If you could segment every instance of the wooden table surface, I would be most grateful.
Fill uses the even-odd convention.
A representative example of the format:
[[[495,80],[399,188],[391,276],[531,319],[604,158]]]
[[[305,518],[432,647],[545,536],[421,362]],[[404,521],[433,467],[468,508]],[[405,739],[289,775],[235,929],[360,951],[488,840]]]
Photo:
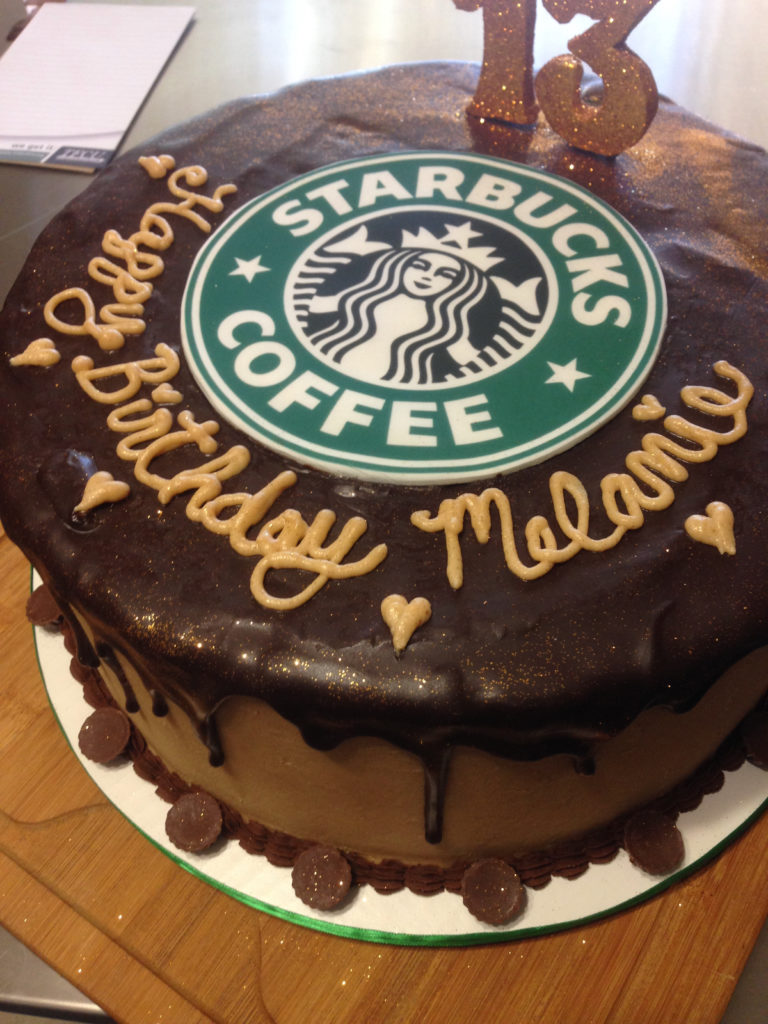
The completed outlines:
[[[755,881],[768,875],[768,815],[709,866],[650,902],[595,924],[546,937],[464,949],[404,948],[357,942],[307,930],[248,908],[185,872],[148,842],[108,802],[77,763],[50,710],[37,665],[31,631],[23,611],[29,588],[29,565],[5,535],[0,535],[0,689],[3,711],[0,726],[0,922],[121,1023],[138,1024],[192,1024],[196,1022],[302,1024],[464,1023],[474,1018],[497,1024],[718,1024],[748,954],[768,913],[768,887]]]

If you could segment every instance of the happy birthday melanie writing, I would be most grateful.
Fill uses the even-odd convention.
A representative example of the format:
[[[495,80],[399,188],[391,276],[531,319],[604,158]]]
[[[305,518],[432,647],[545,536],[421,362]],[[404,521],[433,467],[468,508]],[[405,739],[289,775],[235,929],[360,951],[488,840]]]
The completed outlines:
[[[233,549],[243,556],[259,558],[251,577],[251,592],[259,604],[277,610],[293,609],[315,595],[329,579],[343,580],[372,572],[387,555],[386,545],[380,543],[356,561],[344,561],[368,527],[363,517],[350,517],[331,542],[327,541],[337,519],[333,510],[323,509],[309,522],[291,508],[263,523],[278,496],[296,483],[296,474],[286,469],[255,493],[224,493],[222,484],[244,470],[251,460],[248,449],[238,444],[217,455],[217,421],[197,422],[190,409],[173,414],[167,406],[180,404],[184,397],[170,384],[179,371],[179,357],[169,346],[160,343],[153,357],[97,367],[90,355],[78,354],[70,364],[80,386],[93,401],[113,407],[105,420],[110,430],[121,435],[116,454],[133,465],[135,480],[156,491],[161,504],[190,491],[185,514],[211,532],[227,537]],[[751,382],[736,368],[721,360],[713,368],[735,394],[709,386],[687,386],[680,391],[683,404],[701,415],[733,421],[724,431],[706,427],[678,415],[664,417],[665,435],[655,431],[644,434],[640,449],[625,457],[626,472],[609,473],[600,480],[602,507],[614,530],[600,539],[590,533],[590,499],[582,482],[575,475],[560,470],[549,477],[554,521],[567,542],[561,546],[549,521],[542,514],[531,517],[524,526],[525,546],[530,562],[524,562],[517,551],[510,498],[497,487],[444,500],[435,515],[426,510],[414,512],[410,522],[422,532],[445,534],[449,585],[457,589],[463,583],[463,563],[459,539],[467,516],[478,540],[484,544],[491,535],[491,507],[498,513],[503,556],[510,572],[522,580],[535,580],[583,550],[599,552],[613,548],[627,532],[643,526],[646,512],[667,509],[676,497],[671,485],[688,479],[686,465],[711,461],[722,446],[737,442],[747,431],[746,410],[754,391]],[[234,186],[222,186],[211,197],[189,191],[180,182],[200,187],[208,178],[200,166],[176,170],[167,184],[180,203],[153,204],[141,220],[140,231],[126,239],[109,230],[104,237],[104,255],[93,259],[88,271],[97,282],[111,286],[114,301],[96,310],[96,304],[84,288],[65,289],[46,303],[46,323],[65,336],[90,336],[107,352],[123,347],[126,337],[144,332],[143,303],[153,294],[151,281],[164,270],[159,252],[167,249],[174,239],[166,214],[178,214],[205,232],[211,228],[196,206],[218,213],[222,196],[234,190]],[[271,569],[309,573],[313,581],[290,597],[270,593],[265,579]],[[191,446],[209,459],[165,478],[153,466],[165,454]],[[85,313],[79,325],[60,320],[56,311],[68,299],[75,299]],[[170,158],[149,158],[141,163],[153,177],[163,177],[158,168],[171,169]],[[143,387],[151,388],[150,398],[137,396]]]

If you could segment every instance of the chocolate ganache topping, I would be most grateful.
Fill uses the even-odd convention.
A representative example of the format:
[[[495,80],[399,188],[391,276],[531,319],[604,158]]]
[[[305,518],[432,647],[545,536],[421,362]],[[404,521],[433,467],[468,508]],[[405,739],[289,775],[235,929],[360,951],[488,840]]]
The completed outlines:
[[[523,760],[568,751],[587,763],[594,743],[619,731],[649,705],[689,708],[730,664],[768,639],[765,511],[768,498],[765,310],[768,306],[767,196],[755,187],[768,171],[765,153],[664,102],[642,142],[612,160],[568,148],[543,122],[528,130],[465,117],[478,68],[436,63],[301,85],[266,99],[238,101],[164,134],[116,161],[50,225],[39,240],[2,313],[0,510],[6,530],[44,575],[58,599],[93,624],[99,651],[112,647],[129,656],[151,690],[178,702],[194,718],[218,760],[214,713],[232,694],[258,696],[299,727],[309,745],[328,749],[351,735],[378,735],[417,753],[430,770],[433,803],[450,748],[461,743]],[[99,365],[151,358],[160,343],[181,353],[180,308],[189,271],[205,235],[196,223],[168,214],[175,234],[142,315],[147,329],[127,337],[122,351],[100,351],[93,337],[51,336],[63,359],[53,366],[11,365],[10,360],[48,330],[41,311],[51,297],[72,286],[88,290],[98,308],[113,300],[111,288],[88,279],[87,267],[110,229],[127,238],[163,192],[137,162],[140,155],[170,154],[177,167],[202,164],[208,173],[205,194],[232,182],[221,212],[199,210],[215,228],[242,203],[311,169],[354,157],[413,150],[472,151],[546,170],[585,187],[624,216],[654,252],[666,283],[669,316],[659,355],[643,387],[667,412],[722,434],[734,427],[734,415],[715,419],[681,401],[683,387],[712,388],[735,400],[739,382],[714,370],[724,362],[754,385],[746,433],[704,461],[678,459],[666,477],[675,495],[668,508],[650,511],[608,551],[583,550],[538,579],[522,580],[505,565],[498,515],[492,511],[488,543],[478,542],[468,516],[458,538],[464,571],[461,588],[451,587],[446,574],[446,537],[413,526],[413,512],[436,516],[443,500],[496,487],[508,498],[524,561],[523,526],[540,514],[555,524],[549,480],[555,472],[576,476],[590,497],[590,537],[604,537],[613,530],[600,501],[602,478],[625,471],[625,459],[651,430],[669,436],[661,421],[634,419],[631,402],[587,439],[540,464],[480,481],[406,485],[335,474],[290,460],[240,433],[212,409],[183,358],[171,383],[198,424],[216,419],[218,453],[243,444],[251,455],[231,489],[253,494],[288,469],[296,481],[276,498],[266,518],[296,507],[308,522],[323,508],[335,512],[338,527],[358,515],[368,527],[346,558],[350,562],[385,544],[388,552],[369,573],[328,581],[311,600],[291,609],[261,607],[248,588],[254,561],[235,552],[227,541],[186,518],[187,492],[162,503],[156,490],[136,482],[105,419],[112,408],[90,400],[69,368],[74,357],[87,354]],[[432,611],[397,652],[379,606],[388,595],[428,598]],[[735,556],[692,538],[683,524],[715,502],[732,509]],[[76,512],[90,467],[130,483],[129,497]],[[186,446],[157,460],[164,478],[201,464],[203,456]],[[271,592],[288,595],[312,582],[312,574],[273,569]],[[82,320],[77,301],[56,314]]]

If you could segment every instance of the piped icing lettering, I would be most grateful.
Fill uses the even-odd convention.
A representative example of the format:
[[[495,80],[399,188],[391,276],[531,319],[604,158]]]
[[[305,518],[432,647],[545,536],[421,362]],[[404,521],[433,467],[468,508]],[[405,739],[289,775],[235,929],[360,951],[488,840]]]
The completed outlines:
[[[258,559],[250,580],[251,595],[264,607],[285,611],[305,603],[331,579],[342,580],[372,572],[388,554],[385,544],[378,544],[358,560],[346,560],[368,526],[363,518],[352,516],[329,543],[336,516],[331,509],[321,509],[310,521],[293,508],[267,519],[277,498],[296,483],[295,474],[285,470],[255,493],[224,493],[224,484],[247,468],[251,453],[241,444],[219,453],[216,437],[220,428],[216,420],[197,421],[191,409],[172,410],[185,399],[172,383],[180,367],[178,354],[161,342],[152,357],[97,367],[90,355],[77,355],[71,365],[80,386],[93,401],[112,407],[105,423],[120,439],[116,447],[119,458],[132,464],[136,481],[156,491],[162,505],[186,493],[186,516],[212,532],[226,537],[237,554]],[[490,539],[492,506],[497,512],[506,567],[520,579],[535,580],[582,550],[604,551],[614,547],[628,530],[641,527],[646,511],[667,508],[675,499],[672,485],[688,478],[685,464],[711,460],[721,445],[734,442],[746,431],[746,409],[754,389],[745,376],[723,361],[715,371],[736,384],[736,398],[712,387],[687,387],[680,392],[684,403],[701,414],[734,419],[731,431],[716,431],[675,415],[664,418],[665,434],[650,432],[643,437],[641,449],[627,455],[625,472],[607,474],[601,481],[602,507],[614,530],[601,538],[590,535],[590,498],[580,478],[563,470],[552,474],[549,481],[555,524],[542,515],[533,515],[524,526],[524,554],[518,551],[510,500],[500,488],[488,488],[480,494],[467,493],[442,502],[437,513],[414,511],[410,520],[420,531],[445,533],[448,581],[455,590],[463,585],[463,562],[459,538],[468,512],[477,539],[484,544]],[[152,179],[165,179],[174,201],[155,202],[143,213],[139,230],[127,238],[109,229],[102,238],[102,253],[91,260],[87,271],[94,282],[111,290],[114,301],[98,308],[87,290],[76,287],[60,291],[45,304],[45,322],[64,335],[92,336],[104,352],[122,348],[126,337],[144,332],[143,310],[153,291],[152,280],[165,269],[162,255],[175,239],[167,217],[177,215],[206,233],[212,228],[204,213],[219,213],[233,185],[218,186],[210,196],[194,191],[207,183],[207,172],[197,165],[176,170],[173,157],[145,157],[139,162]],[[414,632],[432,615],[429,602],[421,597],[410,603],[397,594],[382,601],[381,612],[391,631],[396,652],[402,653]],[[298,592],[289,596],[272,593],[267,583],[270,570],[307,573],[313,578]],[[191,447],[205,457],[171,476],[161,474],[162,457]],[[655,420],[665,416],[665,409],[653,395],[644,395],[632,411],[636,420]],[[80,513],[107,499],[94,485],[76,508]],[[64,303],[80,303],[81,315],[62,320],[57,312]],[[109,481],[111,492],[124,497],[127,485]],[[55,351],[54,343],[42,338],[36,345]],[[152,389],[149,398],[139,394],[144,387]],[[558,540],[555,525],[566,540]]]
[[[532,516],[523,529],[530,562],[523,562],[517,550],[510,499],[498,488],[488,488],[479,495],[468,493],[442,501],[436,515],[420,510],[411,515],[412,524],[425,532],[444,532],[447,558],[446,571],[450,586],[458,590],[463,584],[463,562],[459,539],[467,513],[479,543],[487,543],[491,533],[491,507],[495,506],[499,519],[503,553],[508,570],[523,581],[537,579],[583,550],[602,551],[615,547],[627,531],[642,527],[646,512],[668,509],[676,497],[670,482],[683,482],[689,475],[683,463],[711,462],[721,446],[737,442],[747,431],[746,409],[754,392],[753,385],[741,371],[721,360],[714,367],[716,374],[736,385],[735,397],[710,386],[685,386],[681,392],[682,402],[694,411],[720,419],[733,418],[733,426],[724,432],[701,426],[678,415],[666,416],[663,425],[667,432],[688,443],[683,445],[671,437],[652,431],[643,436],[641,449],[629,453],[624,462],[629,472],[609,473],[601,481],[602,505],[608,519],[616,528],[608,535],[598,539],[590,535],[590,502],[585,486],[576,476],[560,470],[550,476],[550,491],[555,521],[568,543],[560,547],[549,521],[542,515]]]
[[[207,183],[208,175],[204,168],[196,165],[173,170],[167,182],[168,190],[177,202],[159,201],[149,206],[142,217],[139,230],[125,239],[115,230],[107,231],[102,240],[102,254],[89,261],[88,272],[93,280],[111,289],[114,301],[104,305],[97,311],[95,302],[85,289],[78,287],[64,289],[49,299],[44,308],[44,316],[48,326],[66,336],[91,336],[103,351],[113,351],[123,347],[126,337],[143,333],[146,326],[143,316],[145,304],[153,292],[152,280],[164,271],[164,262],[159,253],[166,251],[174,241],[174,233],[166,217],[174,215],[186,220],[205,233],[211,230],[211,223],[198,209],[211,213],[221,213],[225,196],[237,191],[234,184],[219,185],[210,196],[196,191]],[[150,158],[139,160],[151,178],[160,178],[173,166],[172,157]],[[80,304],[80,318],[77,322],[59,317],[59,308]]]
[[[98,367],[91,356],[80,353],[70,363],[80,387],[93,401],[114,407],[107,417],[107,428],[122,436],[116,448],[120,459],[132,463],[135,479],[156,492],[163,505],[179,494],[191,492],[185,514],[211,532],[227,536],[235,552],[260,559],[251,575],[251,593],[261,605],[278,610],[294,609],[312,597],[330,579],[346,579],[371,572],[387,555],[386,545],[380,544],[356,561],[344,561],[368,527],[362,517],[352,517],[329,544],[328,538],[337,518],[331,509],[323,509],[308,523],[298,511],[289,509],[263,524],[254,539],[248,532],[264,520],[277,497],[296,482],[295,473],[283,472],[256,493],[223,494],[223,483],[243,471],[250,461],[249,449],[239,444],[218,455],[218,421],[197,422],[191,410],[172,411],[166,407],[183,403],[183,396],[171,383],[179,371],[179,357],[169,346],[159,343],[153,357]],[[207,171],[196,165],[176,170],[172,156],[143,157],[138,161],[152,179],[161,179],[171,172],[167,185],[176,202],[154,202],[143,214],[138,231],[126,238],[109,229],[102,238],[102,254],[91,259],[87,270],[92,280],[110,289],[115,300],[98,309],[88,290],[76,286],[59,291],[43,307],[46,324],[64,336],[91,336],[105,353],[123,348],[126,338],[144,332],[143,307],[153,294],[152,280],[164,271],[163,253],[172,245],[174,235],[167,217],[174,214],[190,222],[207,234],[212,226],[202,212],[220,213],[224,197],[237,189],[229,184],[218,186],[210,196],[194,191],[207,183]],[[81,514],[106,501],[122,500],[130,491],[129,486],[100,471],[91,476],[75,512]],[[265,580],[270,569],[306,573],[315,577],[301,591],[289,596],[271,594]],[[165,454],[191,446],[210,459],[165,477],[156,470],[155,463]],[[39,339],[11,361],[16,365],[51,365],[61,358],[51,339]],[[152,386],[151,398],[137,397],[144,386]],[[68,303],[70,316],[63,320],[58,311]],[[79,316],[73,316],[71,307],[80,304]]]
[[[296,482],[296,474],[285,470],[256,493],[223,493],[223,482],[237,475],[250,463],[250,452],[239,444],[209,460],[166,477],[154,470],[154,462],[172,451],[192,445],[208,457],[216,454],[219,425],[214,419],[198,423],[190,410],[183,410],[175,416],[169,409],[137,396],[143,385],[151,385],[153,401],[175,404],[184,397],[169,384],[180,368],[177,355],[166,345],[159,344],[152,358],[97,368],[90,356],[78,355],[71,364],[79,384],[89,397],[100,404],[115,406],[106,418],[109,429],[123,436],[117,446],[118,457],[134,464],[134,475],[139,482],[157,491],[159,500],[166,505],[174,496],[191,491],[186,508],[187,516],[213,533],[229,536],[231,547],[241,555],[260,558],[251,575],[250,591],[260,605],[276,610],[291,610],[311,599],[329,579],[342,580],[366,574],[376,568],[387,554],[386,545],[378,544],[359,560],[344,561],[368,527],[364,519],[352,516],[331,543],[326,543],[337,516],[330,510],[322,509],[309,524],[297,510],[289,509],[265,523],[253,539],[248,532],[265,518],[277,497]],[[311,573],[315,578],[300,591],[287,597],[270,593],[266,576],[272,569]]]
[[[322,509],[308,525],[297,511],[290,509],[265,525],[256,539],[261,545],[262,556],[251,577],[251,593],[261,605],[277,610],[289,610],[309,600],[330,579],[340,580],[368,574],[379,565],[387,553],[386,545],[380,544],[370,550],[365,557],[354,562],[342,561],[367,528],[367,522],[361,517],[353,517],[345,524],[336,540],[324,548],[323,544],[336,518],[332,510]],[[313,574],[315,579],[297,594],[286,599],[270,595],[265,586],[266,574],[272,569],[299,570]]]
[[[160,387],[165,384],[177,374],[180,364],[178,357],[170,347],[162,343],[155,348],[155,358],[152,358],[97,368],[92,358],[84,355],[76,356],[70,367],[77,376],[79,385],[94,401],[118,404],[134,397],[144,383],[156,384]],[[108,392],[97,387],[95,382],[117,378],[122,374],[125,378],[125,383],[120,387]],[[161,397],[167,392],[163,391]]]

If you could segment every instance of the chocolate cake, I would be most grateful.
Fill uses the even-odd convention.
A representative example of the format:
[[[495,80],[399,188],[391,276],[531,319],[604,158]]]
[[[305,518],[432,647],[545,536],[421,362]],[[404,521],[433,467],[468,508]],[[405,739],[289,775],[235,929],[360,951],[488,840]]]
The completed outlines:
[[[764,739],[768,594],[764,526],[768,499],[765,310],[768,305],[766,153],[664,101],[642,140],[612,159],[573,149],[543,121],[525,128],[465,115],[479,76],[474,65],[407,65],[296,86],[268,98],[244,99],[167,132],[117,161],[40,236],[0,318],[0,512],[6,530],[41,573],[74,648],[74,670],[98,709],[86,732],[95,757],[114,756],[116,723],[100,712],[120,707],[130,723],[127,751],[175,807],[168,833],[189,850],[223,833],[294,869],[301,898],[324,909],[336,906],[354,883],[460,892],[479,917],[502,924],[524,905],[509,877],[537,886],[554,873],[577,874],[625,844],[642,869],[669,872],[680,859],[674,818]],[[465,272],[481,295],[449,345],[418,346],[431,326],[402,301],[387,322],[408,326],[382,360],[359,328],[341,324],[340,274],[356,297],[378,266],[406,250],[423,253],[415,270],[442,272],[441,295]],[[636,321],[640,326],[625,366],[613,365]],[[232,378],[214,366],[204,342],[235,366]],[[610,403],[596,387],[598,364],[608,366]],[[188,832],[199,817],[206,838]]]

